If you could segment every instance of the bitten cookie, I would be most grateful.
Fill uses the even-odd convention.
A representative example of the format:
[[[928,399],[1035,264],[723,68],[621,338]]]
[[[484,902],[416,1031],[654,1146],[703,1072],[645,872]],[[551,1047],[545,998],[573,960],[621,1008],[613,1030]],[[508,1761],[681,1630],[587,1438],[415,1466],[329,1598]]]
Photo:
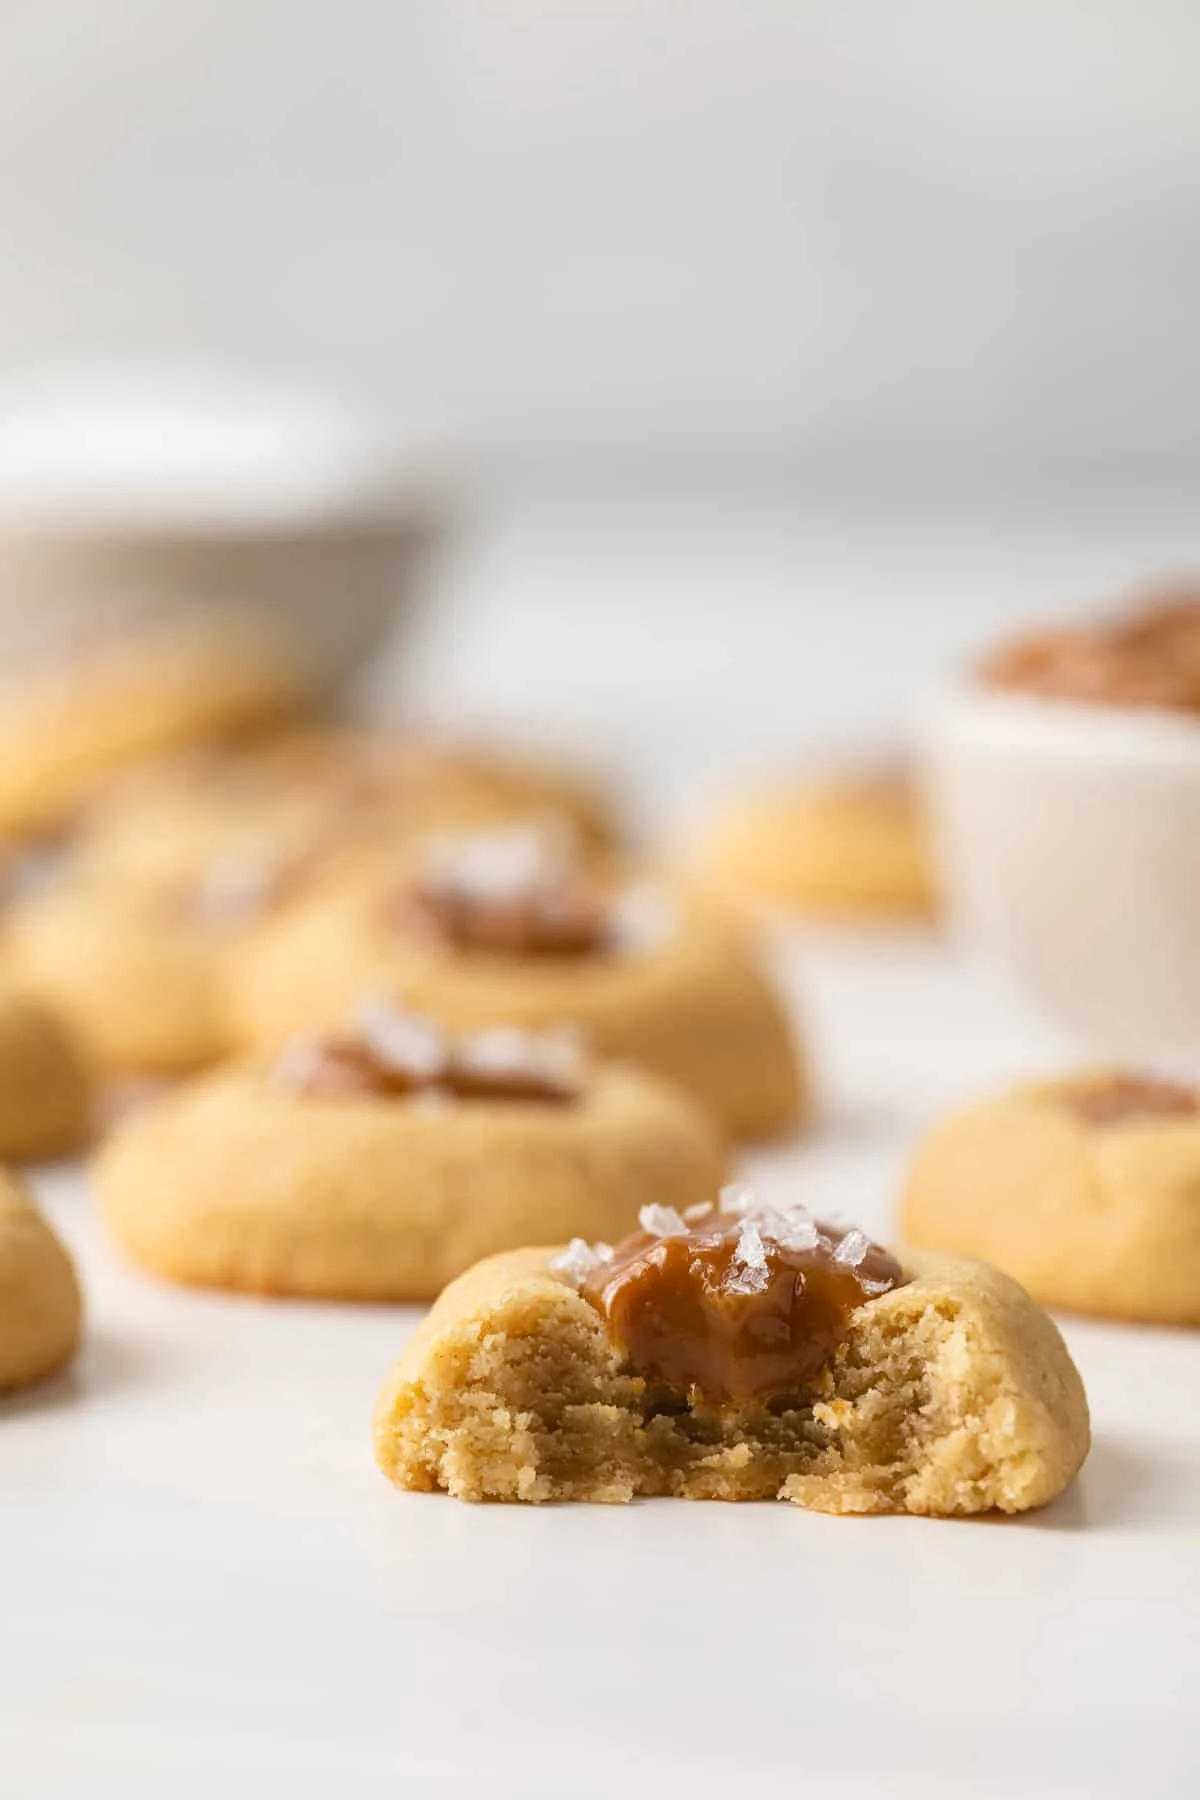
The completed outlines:
[[[913,1251],[899,1261],[856,1231],[822,1225],[798,1208],[768,1209],[740,1191],[680,1218],[656,1207],[644,1214],[641,1231],[617,1246],[572,1244],[566,1253],[535,1249],[491,1258],[450,1286],[414,1335],[379,1397],[375,1418],[375,1452],[383,1472],[401,1488],[446,1491],[461,1499],[627,1501],[641,1494],[728,1500],[779,1498],[825,1512],[1014,1513],[1049,1502],[1069,1484],[1087,1455],[1090,1424],[1081,1380],[1053,1324],[1014,1282],[985,1265]]]
[[[78,1047],[58,1017],[41,1002],[5,983],[0,984],[0,1159],[20,1163],[65,1156],[84,1145],[92,1128],[92,1086]]]
[[[579,1028],[600,1054],[639,1064],[683,1086],[735,1136],[766,1135],[793,1124],[806,1104],[801,1073],[784,1009],[760,969],[749,934],[714,903],[684,894],[617,880],[585,868],[562,840],[525,830],[446,840],[406,866],[338,885],[290,911],[256,943],[238,975],[236,1005],[241,1036],[252,1046],[273,1046],[294,1030],[338,1025],[364,994],[388,991],[455,1030],[508,1022],[535,1030],[565,1023]]]
[[[581,1061],[569,1040],[496,1030],[451,1042],[423,1021],[375,1005],[352,1034],[294,1041],[268,1066],[230,1069],[170,1096],[118,1128],[98,1157],[95,1174],[105,1218],[131,1259],[179,1282],[262,1292],[369,1301],[426,1301],[478,1257],[520,1242],[531,1233],[621,1235],[650,1198],[688,1206],[721,1180],[725,1148],[701,1112],[678,1091],[636,1070]]]
[[[82,1299],[74,1267],[60,1241],[20,1185],[10,1176],[0,1171],[0,1390],[14,1389],[55,1372],[71,1358],[79,1343],[82,1321]]]
[[[954,1114],[931,1131],[915,1152],[900,1210],[903,1232],[914,1244],[988,1258],[1011,1273],[1045,1304],[1119,1318],[1180,1325],[1200,1325],[1200,1094],[1189,1088],[1120,1073],[1099,1073],[1015,1089]]]
[[[720,886],[800,913],[825,916],[930,915],[935,909],[934,883],[926,837],[914,784],[902,769],[884,768],[878,770],[831,772],[773,786],[746,798],[717,822],[699,851],[699,868]]]

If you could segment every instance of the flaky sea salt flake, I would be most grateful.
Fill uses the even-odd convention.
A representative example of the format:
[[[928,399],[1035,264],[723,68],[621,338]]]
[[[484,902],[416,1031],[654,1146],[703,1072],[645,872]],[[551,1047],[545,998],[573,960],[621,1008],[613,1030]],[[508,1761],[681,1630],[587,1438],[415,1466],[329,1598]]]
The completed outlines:
[[[688,1227],[684,1219],[675,1208],[654,1204],[643,1206],[639,1213],[639,1223],[643,1231],[657,1238],[679,1237],[688,1235]]]
[[[752,1219],[743,1219],[733,1250],[730,1268],[724,1281],[725,1291],[737,1294],[750,1294],[762,1292],[770,1283],[770,1271],[766,1247],[757,1225]]]
[[[566,1249],[550,1262],[549,1266],[554,1270],[565,1275],[580,1286],[613,1261],[615,1253],[613,1246],[601,1240],[591,1244],[579,1237],[571,1240]]]
[[[782,1249],[799,1253],[815,1251],[820,1247],[821,1236],[815,1219],[802,1208],[793,1207],[784,1211],[772,1212],[764,1217],[762,1228],[768,1237]]]
[[[279,1053],[271,1071],[271,1079],[275,1085],[290,1091],[302,1093],[316,1081],[324,1064],[326,1049],[319,1039],[308,1037],[294,1037],[285,1044]]]
[[[582,1082],[586,1057],[586,1047],[582,1033],[574,1027],[562,1026],[531,1036],[532,1061],[538,1076],[554,1085],[566,1089],[577,1089]]]
[[[386,997],[376,996],[365,1001],[358,1010],[355,1022],[363,1040],[371,1052],[385,1067],[414,1080],[434,1080],[445,1071],[447,1060],[447,1047],[444,1035],[435,1024],[414,1014],[407,1013]]]
[[[564,1251],[550,1262],[551,1269],[566,1276],[577,1285],[581,1284],[593,1274],[599,1262],[596,1253],[586,1240],[576,1237],[571,1240]]]
[[[558,821],[537,819],[527,824],[464,835],[446,834],[431,839],[426,848],[425,867],[428,879],[471,897],[503,903],[518,901],[534,890],[561,882],[571,865],[575,852],[572,830]]]
[[[860,1230],[853,1228],[848,1231],[834,1250],[834,1261],[848,1268],[857,1269],[867,1256],[871,1247],[871,1240]]]
[[[460,1062],[473,1072],[498,1077],[525,1075],[533,1065],[535,1041],[530,1034],[516,1027],[496,1026],[476,1032],[462,1040],[458,1053]]]

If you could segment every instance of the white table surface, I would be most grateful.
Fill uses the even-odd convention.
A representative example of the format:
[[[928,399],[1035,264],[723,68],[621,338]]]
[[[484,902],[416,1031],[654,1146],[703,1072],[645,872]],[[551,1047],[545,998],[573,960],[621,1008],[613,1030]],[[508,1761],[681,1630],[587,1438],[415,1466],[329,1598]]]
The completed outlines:
[[[783,1505],[728,1506],[654,1502],[626,1508],[479,1508],[391,1491],[372,1464],[367,1423],[376,1388],[416,1318],[412,1311],[262,1303],[169,1291],[121,1267],[97,1227],[77,1176],[59,1171],[39,1183],[82,1265],[92,1305],[88,1347],[76,1371],[0,1406],[0,1793],[23,1797],[275,1792],[577,1800],[624,1795],[835,1792],[842,1796],[1174,1796],[1195,1792],[1200,1624],[1200,1336],[1068,1322],[1066,1332],[1092,1395],[1096,1447],[1076,1488],[1045,1512],[1007,1523],[823,1518]],[[1029,1029],[931,942],[827,937],[787,957],[789,984],[803,983],[826,1067],[826,1123],[811,1145],[759,1158],[763,1181],[803,1181],[813,1196],[881,1230],[906,1140],[933,1107],[1034,1053]]]
[[[1200,1780],[1200,1335],[1066,1323],[1092,1398],[1096,1444],[1080,1483],[1050,1510],[1010,1523],[820,1518],[787,1506],[482,1509],[393,1492],[373,1468],[367,1425],[376,1389],[414,1321],[413,1312],[258,1303],[168,1291],[120,1267],[96,1226],[78,1178],[59,1172],[38,1183],[80,1259],[91,1302],[88,1348],[72,1374],[0,1406],[0,1789],[3,1800],[183,1800],[264,1792],[536,1800],[831,1793],[843,1800],[1096,1800],[1190,1796]],[[610,517],[484,528],[449,573],[439,623],[396,662],[420,708],[573,734],[623,767],[664,811],[696,784],[827,733],[886,724],[937,665],[1005,617],[1192,557],[1199,543],[1191,505],[1119,507],[1106,496],[1096,505],[965,523],[956,507],[914,526],[905,515],[783,514],[732,525],[700,507],[685,526],[617,529]],[[980,977],[928,940],[833,935],[785,949],[782,973],[803,1000],[824,1075],[824,1124],[807,1146],[757,1159],[764,1181],[803,1182],[813,1199],[882,1232],[911,1135],[949,1101],[1053,1059],[1059,1047]]]

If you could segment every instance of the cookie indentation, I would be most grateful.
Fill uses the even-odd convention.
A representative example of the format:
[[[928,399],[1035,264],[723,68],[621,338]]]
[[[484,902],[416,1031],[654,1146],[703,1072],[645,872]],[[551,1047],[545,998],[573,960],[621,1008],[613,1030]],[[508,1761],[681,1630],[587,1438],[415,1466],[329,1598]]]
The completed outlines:
[[[1118,1072],[1073,1083],[1061,1090],[1061,1098],[1080,1119],[1096,1128],[1162,1118],[1186,1118],[1200,1114],[1200,1092],[1185,1085]]]
[[[640,1229],[614,1249],[573,1244],[560,1265],[605,1319],[611,1339],[630,1370],[652,1386],[688,1396],[689,1403],[719,1406],[793,1393],[813,1379],[848,1332],[851,1316],[864,1302],[903,1284],[904,1274],[896,1259],[856,1229],[824,1224],[798,1205],[782,1211],[759,1203],[743,1189],[727,1189],[718,1203],[691,1208],[686,1219],[663,1206],[643,1208]]]
[[[361,1008],[356,1033],[295,1038],[285,1048],[270,1071],[274,1082],[300,1097],[333,1099],[359,1097],[521,1101],[562,1104],[578,1099],[583,1079],[583,1051],[576,1034],[563,1029],[532,1033],[501,1026],[452,1039],[435,1024],[395,1008],[387,1000],[376,1000]]]

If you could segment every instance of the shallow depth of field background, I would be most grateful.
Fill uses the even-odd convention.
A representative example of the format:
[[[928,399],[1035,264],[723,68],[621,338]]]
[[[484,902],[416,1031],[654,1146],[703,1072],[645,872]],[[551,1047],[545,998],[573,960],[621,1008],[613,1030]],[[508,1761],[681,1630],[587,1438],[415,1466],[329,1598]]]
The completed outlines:
[[[11,0],[0,23],[0,376],[113,357],[179,359],[324,384],[409,426],[452,436],[470,503],[423,631],[394,662],[427,710],[460,710],[591,740],[659,742],[664,771],[697,757],[730,772],[805,742],[891,733],[940,671],[1007,618],[1085,604],[1133,578],[1194,563],[1200,369],[1200,15],[1184,0],[859,0],[307,0],[173,0]]]

